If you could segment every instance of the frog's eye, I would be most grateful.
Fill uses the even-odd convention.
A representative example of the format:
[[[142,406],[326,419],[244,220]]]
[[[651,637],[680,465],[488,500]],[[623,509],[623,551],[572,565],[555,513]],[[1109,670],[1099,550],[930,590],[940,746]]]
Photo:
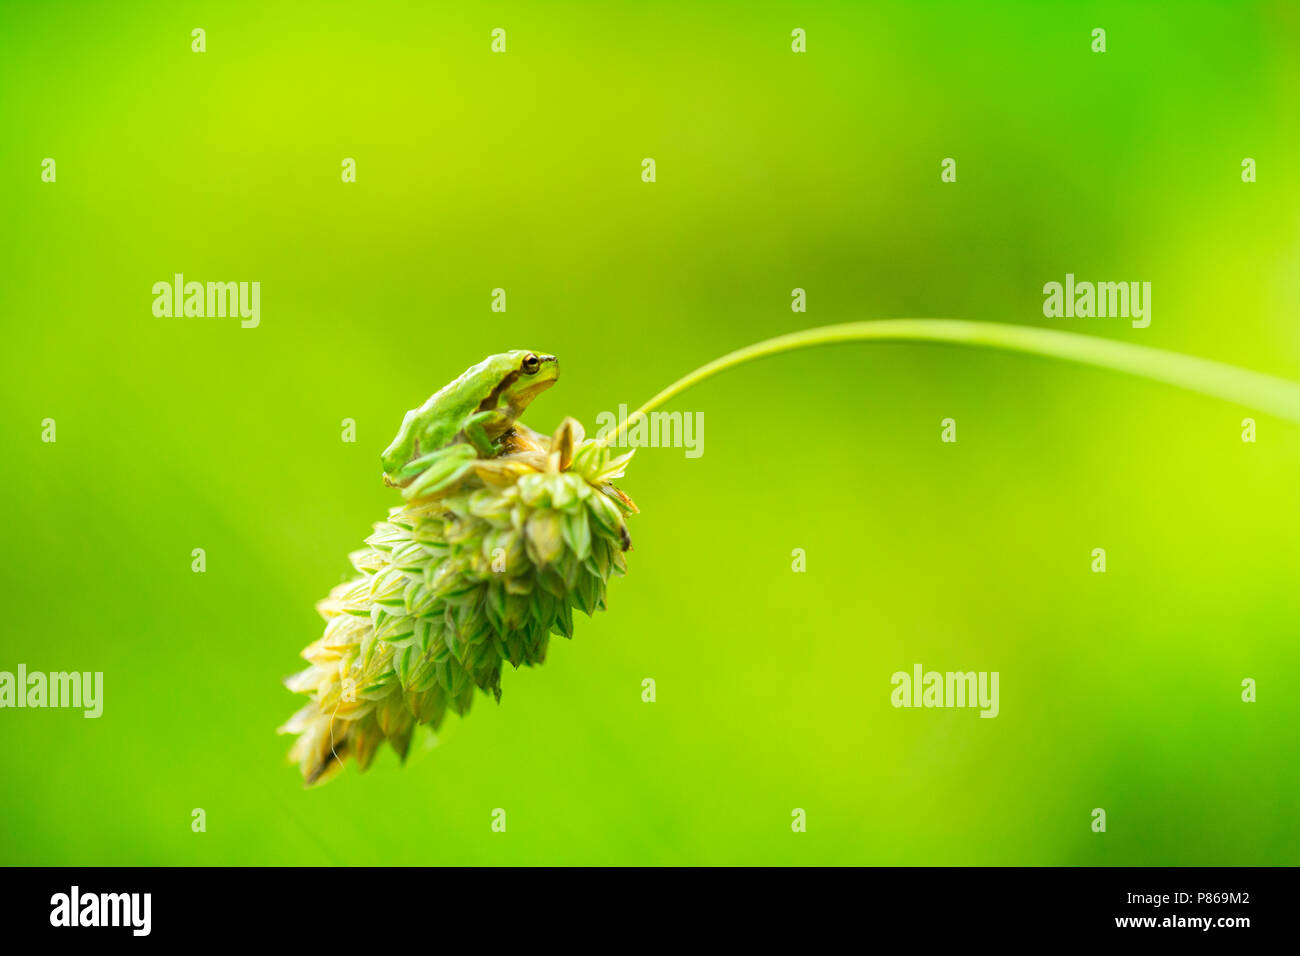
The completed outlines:
[[[530,353],[523,358],[522,367],[523,372],[530,375],[536,373],[540,367],[540,360],[537,355]]]

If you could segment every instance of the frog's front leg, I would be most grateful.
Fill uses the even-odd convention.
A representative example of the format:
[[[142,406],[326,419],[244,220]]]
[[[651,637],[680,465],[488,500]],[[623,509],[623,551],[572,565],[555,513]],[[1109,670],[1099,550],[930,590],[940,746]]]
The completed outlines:
[[[485,426],[497,417],[497,412],[488,410],[478,412],[466,418],[462,431],[468,441],[483,458],[491,458],[496,456],[497,450],[495,442],[487,433]]]

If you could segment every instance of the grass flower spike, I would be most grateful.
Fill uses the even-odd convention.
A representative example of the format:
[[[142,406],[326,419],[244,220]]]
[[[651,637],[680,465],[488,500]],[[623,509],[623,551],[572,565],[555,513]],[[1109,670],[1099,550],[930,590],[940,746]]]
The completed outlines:
[[[543,663],[551,635],[573,636],[573,608],[589,614],[605,608],[606,583],[626,570],[624,553],[631,545],[624,518],[638,509],[611,481],[621,476],[630,454],[614,458],[602,444],[585,439],[581,424],[567,418],[550,440],[517,423],[502,439],[498,456],[473,460],[454,486],[410,493],[350,558],[359,576],[335,588],[317,607],[327,623],[322,637],[302,651],[310,667],[285,681],[290,689],[312,697],[280,730],[298,735],[290,753],[308,785],[330,778],[349,756],[364,771],[385,739],[404,760],[416,725],[440,726],[447,709],[466,715],[478,690],[500,697],[502,663],[517,667]]]

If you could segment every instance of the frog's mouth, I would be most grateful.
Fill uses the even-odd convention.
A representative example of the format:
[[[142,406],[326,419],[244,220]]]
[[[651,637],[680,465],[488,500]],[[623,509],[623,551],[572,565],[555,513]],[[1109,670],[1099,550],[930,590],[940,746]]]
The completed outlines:
[[[527,407],[536,396],[555,383],[559,374],[558,358],[553,355],[537,355],[540,363],[538,370],[530,375],[526,375],[521,369],[513,371],[494,387],[492,391],[478,406],[479,411],[493,410],[499,407],[501,396],[507,389],[515,388],[509,399],[513,415],[517,416]]]

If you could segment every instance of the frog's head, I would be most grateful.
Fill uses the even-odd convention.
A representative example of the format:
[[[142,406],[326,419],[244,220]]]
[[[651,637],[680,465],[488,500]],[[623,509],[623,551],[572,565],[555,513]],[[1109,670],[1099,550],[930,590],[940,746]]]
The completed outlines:
[[[499,364],[500,382],[483,405],[489,408],[506,410],[511,421],[518,417],[538,395],[556,382],[559,375],[559,366],[556,356],[529,350],[516,350],[493,357]]]

